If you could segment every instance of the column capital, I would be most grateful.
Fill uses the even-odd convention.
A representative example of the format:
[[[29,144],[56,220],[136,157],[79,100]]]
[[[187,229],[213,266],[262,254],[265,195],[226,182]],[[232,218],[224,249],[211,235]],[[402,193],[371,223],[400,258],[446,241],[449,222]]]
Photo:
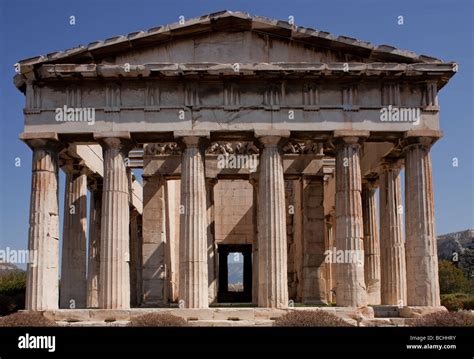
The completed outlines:
[[[67,173],[75,175],[81,175],[83,174],[88,175],[92,173],[85,165],[83,160],[81,159],[77,159],[73,158],[75,159],[60,159],[60,164],[61,170],[62,168],[65,173]]]
[[[361,145],[370,135],[370,131],[350,130],[337,130],[333,132],[333,137],[335,145]]]
[[[130,132],[120,132],[98,133],[94,134],[94,139],[104,148],[122,150],[120,151],[128,152],[133,146],[133,142],[131,139]]]
[[[379,176],[374,176],[376,177],[364,178],[362,180],[362,187],[365,188],[372,190],[376,190],[379,186],[380,182]]]
[[[210,139],[210,132],[202,130],[192,130],[188,131],[174,131],[174,136],[178,144],[182,149],[191,148],[196,148],[204,146],[208,146],[207,145]]]
[[[255,132],[255,136],[258,140],[265,148],[270,147],[277,147],[280,142],[280,140],[284,138],[288,138],[290,135],[290,131],[286,130],[256,130]]]
[[[443,132],[434,130],[413,130],[405,132],[403,139],[401,143],[404,151],[412,147],[422,147],[429,150],[433,144],[443,136]]]
[[[19,138],[24,142],[32,149],[45,149],[54,151],[58,152],[65,147],[59,140],[57,133],[53,132],[48,132],[40,133],[42,132],[34,133],[26,133],[24,132],[20,134]]]
[[[382,171],[385,172],[389,170],[395,171],[399,171],[403,168],[404,162],[403,158],[392,158],[386,157],[382,159],[381,166]]]

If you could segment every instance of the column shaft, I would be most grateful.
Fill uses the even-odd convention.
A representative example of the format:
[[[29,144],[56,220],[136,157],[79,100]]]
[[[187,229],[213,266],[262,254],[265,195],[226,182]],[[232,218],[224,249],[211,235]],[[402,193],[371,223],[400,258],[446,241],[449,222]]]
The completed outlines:
[[[367,296],[368,304],[381,304],[381,298],[380,250],[379,235],[377,221],[377,208],[376,187],[372,180],[369,182],[363,184],[362,189],[363,226],[364,228],[364,276],[367,289]]]
[[[101,243],[100,256],[101,260],[100,269],[99,306],[103,309],[128,309],[130,305],[129,255],[129,180],[127,174],[125,160],[128,153],[128,144],[121,138],[104,138],[102,142],[104,165],[104,172],[102,206],[101,237]]]
[[[87,278],[87,307],[92,308],[99,308],[99,300],[98,295],[99,289],[100,263],[100,246],[101,224],[102,191],[101,184],[96,183],[91,186],[89,225],[89,252]]]
[[[208,266],[207,261],[208,257],[206,198],[204,156],[199,147],[199,137],[183,137],[185,148],[182,155],[181,174],[181,207],[182,211],[180,223],[180,269],[179,292],[180,302],[187,308],[207,308],[209,300],[208,293]]]
[[[405,247],[403,235],[403,211],[401,193],[400,166],[390,163],[386,167],[381,177],[380,198],[380,221],[381,227],[380,232],[381,238],[380,242],[381,250],[381,303],[388,305],[397,305],[401,306],[406,305],[406,276],[405,253]]]
[[[62,248],[61,282],[60,299],[60,308],[69,309],[78,309],[86,307],[87,290],[86,279],[87,253],[87,238],[86,234],[87,228],[87,176],[79,172],[80,170],[73,168],[73,164],[67,164],[65,168],[66,175],[64,209]]]
[[[33,150],[31,193],[30,204],[29,233],[28,247],[30,258],[27,267],[26,298],[26,309],[37,311],[58,309],[58,276],[59,240],[58,193],[58,155],[55,143],[51,144],[46,140],[35,140],[28,143]]]
[[[280,137],[272,136],[267,136],[260,139],[264,146],[260,157],[259,195],[258,204],[260,213],[258,227],[258,263],[259,267],[258,280],[258,305],[261,307],[284,308],[288,306],[287,256],[286,219],[283,168],[282,161],[277,144]]]
[[[217,257],[217,249],[215,243],[215,215],[214,192],[214,187],[217,183],[217,179],[209,179],[206,181],[207,201],[207,251],[208,273],[208,279],[209,287],[208,291],[209,297],[209,305],[217,300],[217,275],[216,270],[217,265],[216,261]]]
[[[363,233],[361,191],[360,152],[360,145],[356,137],[342,138],[336,149],[336,199],[335,203],[336,211],[336,250],[344,254],[344,263],[337,263],[337,279],[336,300],[337,306],[348,306],[357,307],[366,305],[366,290],[364,278],[363,255]]]
[[[414,306],[440,306],[440,297],[438,273],[438,262],[435,223],[431,157],[428,144],[417,143],[406,148],[405,163],[406,231],[407,235],[406,247],[407,285],[407,304]]]
[[[253,216],[252,220],[253,226],[252,256],[252,304],[258,305],[258,248],[258,225],[259,221],[258,200],[258,178],[251,178],[250,182],[253,188],[253,195],[252,210]]]

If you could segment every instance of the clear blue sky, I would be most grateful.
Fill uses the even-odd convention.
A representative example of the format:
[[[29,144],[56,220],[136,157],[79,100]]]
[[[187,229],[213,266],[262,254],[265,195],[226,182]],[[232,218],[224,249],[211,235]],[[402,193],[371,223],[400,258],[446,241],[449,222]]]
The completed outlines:
[[[377,44],[386,44],[460,63],[460,70],[440,93],[441,125],[446,135],[432,149],[437,229],[440,234],[474,227],[473,188],[473,85],[474,81],[473,56],[473,1],[437,0],[426,1],[402,0],[385,1],[369,0],[280,1],[198,0],[151,1],[140,0],[117,1],[47,1],[0,0],[0,91],[0,249],[7,247],[22,249],[27,247],[28,220],[31,167],[31,151],[17,138],[23,127],[24,96],[11,84],[14,73],[13,64],[21,59],[69,48],[117,35],[174,22],[181,16],[189,18],[225,9],[245,11],[252,14],[285,20],[294,15],[296,24],[330,32],[337,35],[346,35]],[[459,168],[452,167],[452,157],[459,158]],[[70,15],[76,16],[76,26],[69,25]],[[397,25],[398,15],[404,16],[404,26]],[[22,159],[22,167],[14,167],[17,156]]]

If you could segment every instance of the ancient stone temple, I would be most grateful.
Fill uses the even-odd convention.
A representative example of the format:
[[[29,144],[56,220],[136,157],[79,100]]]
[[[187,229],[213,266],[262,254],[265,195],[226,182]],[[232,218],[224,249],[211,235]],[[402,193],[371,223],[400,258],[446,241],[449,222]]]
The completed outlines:
[[[442,135],[439,118],[438,92],[456,71],[458,65],[384,45],[378,47],[369,43],[243,13],[225,11],[21,61],[14,83],[26,96],[24,132],[19,137],[32,149],[33,159],[28,249],[37,251],[37,263],[28,266],[27,309],[50,310],[61,308],[127,309],[131,307],[159,307],[202,308],[221,303],[241,302],[264,308],[286,308],[293,303],[315,304],[334,303],[340,308],[383,304],[403,307],[440,305],[431,158],[429,149]],[[238,253],[243,270],[241,290],[229,290],[230,257]],[[64,208],[59,208],[58,187],[65,185]],[[61,259],[59,255],[59,222],[63,223]],[[65,184],[58,182],[60,168],[65,172]],[[406,186],[401,186],[402,171]]]

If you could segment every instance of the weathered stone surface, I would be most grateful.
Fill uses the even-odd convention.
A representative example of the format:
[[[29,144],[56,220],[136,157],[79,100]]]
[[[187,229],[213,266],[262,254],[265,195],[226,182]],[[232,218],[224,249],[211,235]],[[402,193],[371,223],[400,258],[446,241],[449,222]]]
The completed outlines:
[[[27,269],[26,296],[25,305],[27,310],[53,310],[58,308],[59,295],[58,290],[59,229],[58,196],[58,150],[61,145],[54,138],[50,139],[24,139],[33,151],[31,193],[28,244],[28,249],[33,255],[33,262],[28,264]]]
[[[126,138],[114,137],[100,138],[104,156],[104,172],[102,206],[101,236],[99,290],[99,307],[105,309],[126,309],[130,308],[129,241],[129,179],[127,175],[125,162],[130,146]]]
[[[369,181],[362,184],[362,205],[363,213],[364,245],[364,276],[367,289],[367,300],[368,304],[381,304],[381,288],[380,257],[380,246],[377,219],[377,204],[376,191],[377,189],[375,181]]]
[[[325,260],[325,253],[326,249],[324,232],[325,228],[324,223],[324,209],[323,205],[324,199],[324,192],[323,177],[317,177],[312,179],[308,178],[303,181],[303,231],[304,235],[303,239],[302,272],[302,292],[301,299],[303,303],[309,303],[318,304],[327,303],[326,297]]]
[[[348,253],[363,253],[363,225],[362,221],[361,186],[361,179],[359,157],[360,146],[358,137],[342,137],[336,150],[336,249]],[[353,261],[350,263],[337,263],[337,278],[336,301],[338,306],[356,307],[365,306],[367,302],[366,295],[366,290],[364,278],[364,267],[359,263]]]
[[[90,176],[105,178],[101,204],[91,203],[87,306],[128,310],[132,283],[132,305],[159,306],[179,304],[183,308],[204,310],[227,285],[216,280],[228,275],[218,267],[227,264],[224,257],[217,261],[217,248],[222,245],[245,245],[246,299],[252,280],[252,302],[261,306],[286,309],[289,300],[318,303],[336,299],[339,305],[363,308],[368,303],[380,303],[380,279],[384,284],[382,302],[404,305],[439,305],[439,297],[429,145],[443,135],[439,129],[438,92],[454,73],[455,65],[384,45],[376,46],[344,36],[336,37],[327,33],[249,15],[224,11],[179,23],[112,38],[76,48],[22,61],[14,83],[26,96],[24,138],[34,149],[29,248],[38,250],[39,268],[28,267],[27,308],[57,308],[57,177],[57,153],[35,145],[61,141],[68,144],[60,154],[61,161],[79,158]],[[84,245],[70,251],[71,226],[65,225],[62,306],[72,297],[84,297],[83,268],[69,259],[75,255],[84,257]],[[407,170],[406,182],[406,265],[408,272],[408,299],[405,294],[403,241],[399,211],[401,200],[399,176],[383,169],[382,158],[399,157],[404,146]],[[372,178],[382,172],[381,229],[383,276],[379,271],[374,189],[361,191],[361,178]],[[254,155],[260,168],[220,168],[218,158],[221,154]],[[419,122],[383,120],[380,112],[390,106],[420,110]],[[79,119],[59,121],[54,115],[58,108],[93,111],[93,123]],[[128,170],[144,166],[145,195],[142,204],[141,187]],[[327,249],[344,251],[344,263],[325,263]],[[139,238],[139,218],[128,214],[141,214],[143,204],[143,243]],[[134,142],[139,146],[127,156],[129,143]],[[346,319],[360,325],[359,316]],[[353,258],[365,258],[365,267]],[[130,248],[129,229],[135,237]],[[216,183],[213,191],[204,181]],[[75,272],[80,279],[67,280]],[[73,282],[82,282],[73,288],[67,286]],[[84,305],[81,298],[75,307]],[[335,156],[337,171],[333,175]]]
[[[179,296],[180,304],[186,308],[207,308],[209,301],[208,293],[207,232],[206,196],[204,162],[204,157],[200,147],[200,137],[183,137],[183,142],[185,147],[182,158],[181,198],[180,243],[180,265]]]
[[[259,307],[286,308],[288,304],[287,259],[287,247],[284,187],[283,169],[278,147],[278,143],[281,138],[277,136],[265,136],[259,138],[264,146],[260,160],[259,197],[258,201],[260,210],[258,238],[259,272],[258,303]]]
[[[86,236],[87,226],[87,175],[83,172],[83,168],[74,168],[74,163],[70,163],[65,166],[66,176],[62,246],[61,288],[60,293],[60,308],[86,308],[87,291],[86,272],[87,260],[86,256],[87,250],[87,240]]]
[[[89,239],[87,281],[87,308],[99,308],[99,293],[100,263],[100,247],[101,229],[102,193],[102,179],[96,180],[91,184],[90,191],[91,195],[90,200],[89,229]]]
[[[209,304],[210,304],[216,301],[218,288],[217,285],[218,274],[217,261],[217,247],[215,239],[215,197],[214,190],[217,180],[206,180],[206,202],[207,224],[207,245],[208,279],[208,285],[209,283],[208,294]]]
[[[387,305],[397,305],[401,306],[406,305],[407,301],[406,275],[405,252],[405,243],[403,233],[403,211],[400,174],[401,164],[390,161],[385,164],[384,171],[381,176],[380,197],[380,224],[381,278],[381,303]]]
[[[166,207],[165,198],[166,182],[161,176],[150,176],[145,172],[143,180],[144,211],[143,216],[143,224],[142,263],[142,297],[143,305],[148,306],[158,306],[163,305],[167,301],[165,297],[165,256],[166,237],[167,233],[166,229],[165,214]]]
[[[407,236],[406,245],[406,271],[411,274],[407,277],[407,305],[412,306],[440,306],[440,295],[438,273],[437,243],[436,239],[431,158],[429,150],[432,138],[420,138],[417,142],[408,146],[405,152],[405,182],[406,230]]]
[[[443,311],[447,311],[446,307],[440,306],[406,306],[401,308],[400,307],[399,313],[400,317],[405,318],[414,318],[436,312]]]

